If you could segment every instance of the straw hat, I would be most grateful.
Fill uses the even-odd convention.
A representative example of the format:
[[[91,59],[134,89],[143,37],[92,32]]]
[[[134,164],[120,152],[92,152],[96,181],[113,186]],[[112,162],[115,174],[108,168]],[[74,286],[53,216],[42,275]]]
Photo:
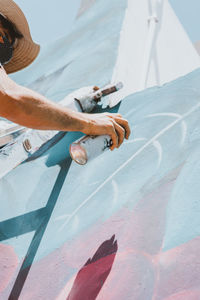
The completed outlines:
[[[14,23],[19,32],[23,35],[23,38],[17,40],[16,48],[14,46],[13,57],[10,62],[4,65],[6,72],[9,73],[15,72],[24,68],[33,62],[37,56],[40,50],[40,46],[32,41],[28,23],[25,16],[17,4],[12,0],[0,0],[0,13],[13,23]]]

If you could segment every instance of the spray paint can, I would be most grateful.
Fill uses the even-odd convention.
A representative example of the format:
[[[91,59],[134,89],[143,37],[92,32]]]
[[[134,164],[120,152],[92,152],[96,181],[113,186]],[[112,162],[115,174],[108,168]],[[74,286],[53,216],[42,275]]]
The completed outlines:
[[[93,159],[98,156],[105,152],[105,151],[109,149],[112,144],[112,141],[109,135],[102,135],[100,136],[85,136],[76,141],[70,145],[70,154],[72,159],[77,163],[81,165],[83,165],[87,163],[87,161]]]
[[[96,91],[94,88],[94,92],[88,95],[87,94],[82,96],[76,97],[74,99],[79,106],[82,112],[90,113],[97,105],[101,100],[101,98],[106,96],[110,94],[118,91],[123,88],[123,83],[121,82],[117,82],[119,83],[113,84],[107,85],[107,86],[100,89],[99,90],[96,86]]]
[[[112,141],[109,135],[103,135],[101,136],[85,136],[71,144],[69,149],[71,157],[74,161],[81,165],[86,164],[89,159],[92,159],[102,154],[104,151],[109,149],[112,144]],[[75,99],[80,106],[83,112],[88,112],[92,111],[97,104],[101,99],[101,98],[117,91],[123,88],[123,83],[119,82],[115,84],[110,84],[103,88],[95,91],[89,95],[83,96]]]

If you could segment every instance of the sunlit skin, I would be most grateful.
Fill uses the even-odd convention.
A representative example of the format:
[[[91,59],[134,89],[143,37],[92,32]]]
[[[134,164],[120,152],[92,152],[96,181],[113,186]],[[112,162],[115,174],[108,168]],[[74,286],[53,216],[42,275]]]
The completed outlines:
[[[50,101],[43,96],[29,89],[15,83],[6,73],[2,66],[0,69],[0,117],[4,117],[13,122],[29,128],[44,130],[73,131],[80,131],[88,135],[108,135],[111,137],[113,145],[109,148],[113,150],[120,147],[126,137],[127,140],[130,135],[130,128],[128,122],[119,114],[104,113],[98,114],[90,114],[75,112]],[[0,34],[3,36],[7,35],[10,42],[12,42],[9,32],[0,24]],[[14,44],[14,49],[17,44],[17,39]],[[0,42],[2,42],[1,37],[0,38]]]

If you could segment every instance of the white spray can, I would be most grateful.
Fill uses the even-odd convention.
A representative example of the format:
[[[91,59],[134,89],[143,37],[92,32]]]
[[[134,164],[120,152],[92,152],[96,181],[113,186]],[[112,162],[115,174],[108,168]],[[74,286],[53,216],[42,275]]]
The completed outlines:
[[[69,149],[71,157],[74,161],[81,165],[86,164],[88,160],[92,159],[102,154],[104,151],[109,149],[112,144],[112,141],[109,135],[103,135],[101,136],[85,136],[71,144]],[[84,112],[89,112],[95,107],[102,97],[106,96],[112,93],[116,92],[122,88],[123,88],[122,82],[118,82],[120,83],[110,85],[98,90],[89,96],[80,97],[79,99],[74,98],[77,101]]]
[[[102,135],[100,136],[85,136],[76,141],[70,145],[70,154],[73,160],[77,163],[81,165],[82,165],[86,164],[88,160],[93,159],[98,156],[102,154],[104,151],[109,149],[112,144],[112,141],[109,135]]]

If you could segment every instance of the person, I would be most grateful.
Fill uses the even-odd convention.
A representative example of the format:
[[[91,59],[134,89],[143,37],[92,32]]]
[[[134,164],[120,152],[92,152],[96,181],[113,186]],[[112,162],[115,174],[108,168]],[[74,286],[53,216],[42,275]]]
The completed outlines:
[[[91,114],[76,112],[52,102],[40,94],[32,90],[22,86],[13,81],[8,75],[24,68],[32,63],[38,55],[40,50],[40,46],[33,42],[27,21],[25,16],[17,4],[12,0],[0,0],[0,88],[0,116],[20,125],[30,128],[42,130],[73,131],[79,131],[87,135],[102,135],[106,134],[110,136],[112,140],[111,151],[123,144],[124,138],[128,139],[130,134],[130,128],[128,122],[118,113],[114,114],[108,113]]]

